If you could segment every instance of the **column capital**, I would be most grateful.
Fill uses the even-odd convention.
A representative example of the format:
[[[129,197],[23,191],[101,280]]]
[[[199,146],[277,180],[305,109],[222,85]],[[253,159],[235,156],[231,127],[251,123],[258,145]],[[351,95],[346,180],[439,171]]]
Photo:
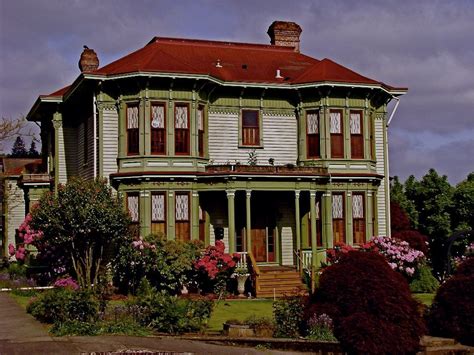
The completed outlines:
[[[193,197],[199,197],[199,195],[198,191],[193,191],[192,194]]]
[[[251,197],[252,191],[253,190],[246,190],[246,197],[249,198]]]
[[[227,198],[233,197],[231,198],[235,197],[235,194],[236,190],[226,190],[226,192]]]
[[[60,129],[58,128],[62,127],[62,117],[61,113],[56,112],[53,116],[53,121],[52,119],[54,129]]]
[[[310,196],[311,198],[315,198],[316,196],[316,191],[315,190],[311,190],[310,192]]]
[[[300,195],[301,190],[300,192],[300,190],[295,190],[295,198],[298,199],[299,199]]]

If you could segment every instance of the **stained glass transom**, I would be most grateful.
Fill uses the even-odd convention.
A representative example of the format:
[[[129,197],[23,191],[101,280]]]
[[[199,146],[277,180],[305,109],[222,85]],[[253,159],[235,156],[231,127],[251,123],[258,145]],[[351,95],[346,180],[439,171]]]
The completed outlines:
[[[350,116],[350,133],[353,134],[361,134],[361,114],[359,113],[351,113]]]
[[[165,195],[163,194],[153,194],[152,197],[152,221],[165,221]]]
[[[175,109],[175,128],[180,129],[187,129],[188,127],[188,107],[186,106],[176,106]]]
[[[202,108],[199,108],[197,112],[197,116],[198,130],[203,131],[204,129],[204,112]]]
[[[164,106],[160,105],[153,105],[152,108],[152,115],[151,126],[156,129],[165,127],[165,111]]]
[[[177,194],[175,199],[176,203],[175,210],[176,220],[179,221],[186,221],[188,220],[189,212],[189,196],[186,194]]]
[[[307,133],[310,134],[318,134],[319,132],[319,114],[314,112],[312,113],[307,114]]]
[[[343,217],[343,195],[335,194],[337,195],[332,195],[332,217],[338,219],[344,218]]]
[[[359,194],[354,194],[352,198],[352,210],[353,218],[364,218],[364,216],[363,195]]]
[[[342,133],[341,124],[341,113],[339,112],[331,112],[330,115],[330,133],[333,134],[338,134]]]
[[[131,107],[127,107],[127,128],[130,129],[137,129],[139,126],[139,113],[138,106],[129,106]]]
[[[137,195],[128,195],[127,198],[127,205],[129,214],[131,218],[132,222],[138,222],[139,220],[139,196]]]

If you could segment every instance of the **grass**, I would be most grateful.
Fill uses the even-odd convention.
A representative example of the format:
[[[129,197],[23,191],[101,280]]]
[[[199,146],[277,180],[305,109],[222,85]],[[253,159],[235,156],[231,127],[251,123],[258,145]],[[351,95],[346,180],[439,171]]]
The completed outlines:
[[[434,293],[422,293],[420,294],[413,294],[413,297],[420,302],[425,305],[429,307],[432,303],[436,294]]]
[[[273,301],[271,300],[229,300],[225,301],[221,301],[215,305],[215,306],[208,324],[208,331],[218,331],[222,330],[222,326],[224,322],[231,319],[244,320],[252,315],[260,317],[263,316],[273,318],[273,307],[272,309]]]

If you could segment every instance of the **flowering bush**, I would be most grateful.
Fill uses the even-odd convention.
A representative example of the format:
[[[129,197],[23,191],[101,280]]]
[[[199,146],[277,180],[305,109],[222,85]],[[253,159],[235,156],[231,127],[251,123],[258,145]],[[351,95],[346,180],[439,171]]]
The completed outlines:
[[[333,333],[333,321],[325,312],[319,315],[315,314],[308,320],[308,338],[312,340],[325,341],[337,341]]]
[[[62,277],[64,278],[60,278],[55,281],[54,286],[60,288],[69,288],[73,290],[75,290],[79,289],[79,286],[75,280],[71,277]]]
[[[378,252],[386,258],[391,268],[410,278],[425,260],[425,256],[421,251],[413,249],[409,246],[408,242],[395,239],[393,238],[380,236],[378,237],[372,237],[371,241]]]
[[[338,262],[342,256],[348,253],[348,252],[356,250],[355,248],[351,246],[341,242],[336,242],[334,248],[330,249],[327,250],[327,260],[329,264],[333,264]],[[366,251],[371,250],[374,248],[374,244],[372,242],[368,242],[368,243],[361,245],[359,249],[366,250]]]
[[[240,257],[237,253],[231,255],[224,252],[225,246],[222,241],[216,241],[215,246],[210,245],[206,249],[201,257],[194,264],[196,269],[204,271],[211,280],[215,279],[220,273],[224,273],[234,268]]]

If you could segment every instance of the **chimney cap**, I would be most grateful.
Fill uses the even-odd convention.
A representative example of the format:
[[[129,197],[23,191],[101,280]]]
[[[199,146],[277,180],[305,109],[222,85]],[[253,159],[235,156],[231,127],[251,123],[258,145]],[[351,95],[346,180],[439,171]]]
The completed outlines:
[[[273,45],[287,47],[292,47],[298,53],[300,49],[300,35],[302,31],[301,27],[297,23],[293,22],[283,21],[274,21],[269,27],[267,32],[271,39],[270,43]]]
[[[84,49],[80,57],[79,63],[78,64],[81,71],[81,72],[98,70],[99,65],[99,61],[98,57],[96,53],[93,49],[88,48],[88,45],[83,45]]]

